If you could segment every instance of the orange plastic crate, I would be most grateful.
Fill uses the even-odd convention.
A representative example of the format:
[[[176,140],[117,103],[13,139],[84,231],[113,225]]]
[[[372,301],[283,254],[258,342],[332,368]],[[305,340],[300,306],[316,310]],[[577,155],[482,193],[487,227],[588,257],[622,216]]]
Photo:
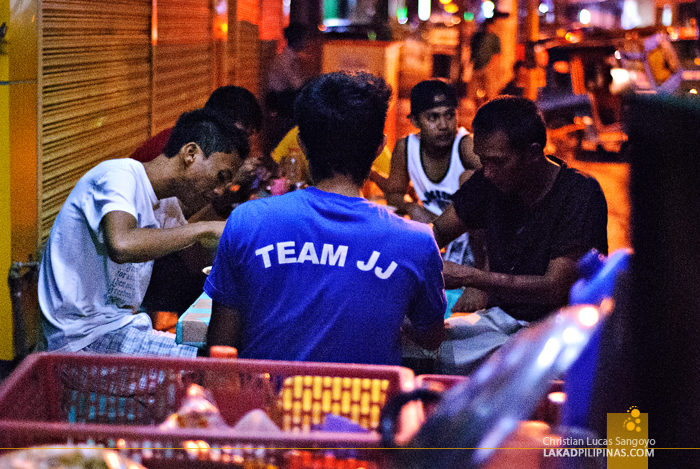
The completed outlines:
[[[55,354],[42,353],[28,356],[0,387],[0,450],[50,444],[91,443],[118,449],[150,468],[193,462],[200,468],[205,458],[207,464],[233,462],[244,452],[252,457],[285,453],[292,448],[307,448],[330,457],[369,461],[376,465],[382,459],[377,433],[337,433],[310,431],[310,425],[321,422],[329,412],[347,417],[369,429],[376,428],[381,408],[389,397],[414,387],[414,374],[406,368],[391,366],[252,360],[190,359],[109,355]],[[161,430],[157,426],[179,409],[187,387],[191,382],[210,390],[224,419],[230,427],[251,409],[264,409],[285,432],[259,434],[235,432],[231,429],[185,429]],[[205,451],[185,450],[193,442],[205,442],[209,449]]]

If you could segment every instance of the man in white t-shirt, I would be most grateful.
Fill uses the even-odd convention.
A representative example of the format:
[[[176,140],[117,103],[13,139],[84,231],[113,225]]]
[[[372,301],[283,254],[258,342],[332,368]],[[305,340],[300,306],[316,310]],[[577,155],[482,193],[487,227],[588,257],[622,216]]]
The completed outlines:
[[[245,134],[230,131],[206,111],[197,110],[181,115],[164,150],[156,159],[143,164],[128,158],[102,162],[83,176],[72,191],[55,220],[41,260],[38,291],[46,349],[50,351],[196,356],[196,348],[176,344],[173,335],[153,332],[150,318],[144,313],[136,314],[149,282],[154,259],[198,243],[213,247],[223,231],[225,222],[202,222],[186,224],[177,206],[170,203],[174,196],[189,208],[201,208],[223,192],[250,151]]]

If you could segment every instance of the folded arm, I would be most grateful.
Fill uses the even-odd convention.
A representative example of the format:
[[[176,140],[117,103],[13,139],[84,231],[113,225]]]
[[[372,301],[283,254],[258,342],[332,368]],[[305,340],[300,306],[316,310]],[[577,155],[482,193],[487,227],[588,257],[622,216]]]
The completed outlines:
[[[406,139],[401,139],[396,143],[392,156],[389,176],[383,183],[387,204],[397,208],[397,214],[402,215],[407,214],[413,220],[425,223],[431,223],[436,217],[436,215],[425,209],[422,205],[415,201],[410,202],[404,199],[409,190],[409,185],[410,181],[407,164]]]

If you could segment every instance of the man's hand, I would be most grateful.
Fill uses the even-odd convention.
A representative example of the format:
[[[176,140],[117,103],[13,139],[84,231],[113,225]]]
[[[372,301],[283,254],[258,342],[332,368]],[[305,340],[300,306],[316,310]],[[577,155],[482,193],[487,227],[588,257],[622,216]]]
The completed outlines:
[[[204,232],[199,239],[199,242],[204,248],[212,250],[216,248],[225,228],[226,222],[216,221],[212,221],[208,222],[199,222],[205,224],[206,223],[208,227]]]
[[[473,267],[462,265],[448,261],[444,261],[443,268],[443,276],[445,284],[445,288],[450,289],[462,287],[470,287],[473,276],[479,271]]]
[[[471,287],[466,287],[464,291],[451,310],[454,313],[462,312],[469,313],[486,308],[488,304],[488,294],[481,290]]]

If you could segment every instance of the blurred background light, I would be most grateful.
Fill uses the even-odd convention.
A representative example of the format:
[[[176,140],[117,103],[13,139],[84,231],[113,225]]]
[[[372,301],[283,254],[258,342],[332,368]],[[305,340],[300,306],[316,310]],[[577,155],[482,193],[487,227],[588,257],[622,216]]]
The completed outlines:
[[[431,0],[418,0],[418,13],[419,19],[423,21],[427,21],[430,17],[431,11]]]
[[[489,0],[488,0],[482,3],[482,11],[485,18],[489,18],[493,17],[495,6],[493,2]]]
[[[591,19],[591,15],[590,11],[586,9],[582,9],[579,13],[579,21],[581,24],[586,25],[590,23]]]

